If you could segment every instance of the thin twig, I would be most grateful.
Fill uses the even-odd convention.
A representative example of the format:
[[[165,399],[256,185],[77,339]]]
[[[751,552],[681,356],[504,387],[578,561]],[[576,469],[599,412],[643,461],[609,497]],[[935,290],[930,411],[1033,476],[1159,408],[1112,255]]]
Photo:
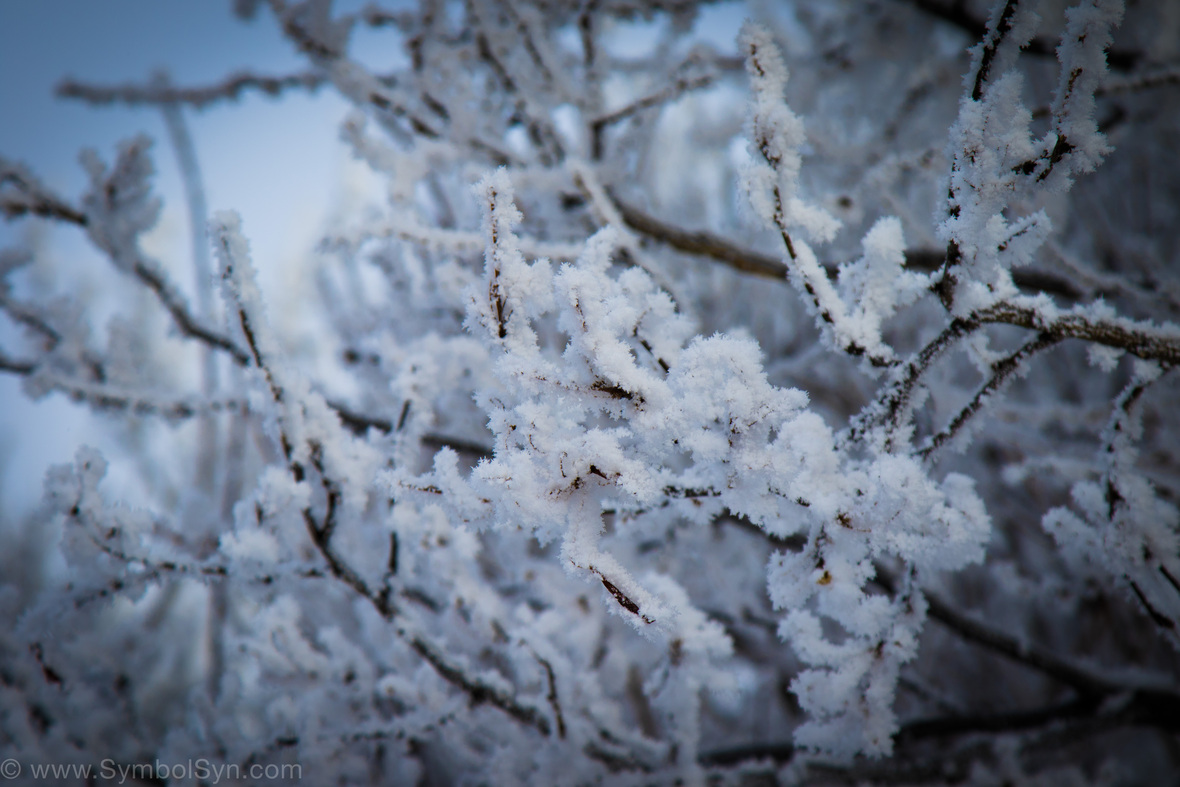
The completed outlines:
[[[287,90],[296,89],[314,91],[327,82],[327,78],[321,73],[309,71],[277,76],[258,75],[247,71],[239,71],[214,84],[202,86],[184,87],[153,83],[147,85],[132,83],[106,86],[87,83],[71,79],[63,80],[56,89],[57,97],[80,100],[95,105],[121,103],[130,106],[154,105],[165,106],[185,104],[200,109],[222,100],[237,100],[248,91],[255,90],[274,98]]]
[[[861,439],[877,427],[888,426],[885,444],[886,450],[893,450],[893,434],[901,425],[908,405],[918,387],[920,379],[936,360],[956,345],[958,341],[978,329],[981,323],[974,319],[955,319],[936,337],[926,345],[905,364],[900,374],[891,385],[883,389],[878,397],[853,418],[846,439],[855,441]]]
[[[938,0],[910,0],[911,4],[929,14],[950,23],[966,32],[976,40],[982,39],[987,32],[987,26],[985,21],[970,14],[967,10],[966,4],[958,0],[943,3]],[[1107,53],[1108,65],[1112,68],[1125,71],[1133,68],[1144,57],[1142,52],[1130,50],[1112,50]],[[1056,57],[1057,42],[1043,37],[1034,37],[1021,50],[1040,57]]]
[[[1006,0],[1005,6],[1000,13],[994,26],[989,25],[984,35],[984,45],[974,79],[971,95],[972,100],[979,101],[982,97],[983,89],[990,75],[990,67],[1002,43],[1012,28],[1012,23],[1019,4],[1019,0]]]
[[[1006,357],[992,365],[992,375],[952,420],[945,429],[932,437],[927,445],[918,451],[917,455],[924,459],[929,457],[957,434],[967,422],[981,410],[986,401],[1014,375],[1028,358],[1059,343],[1064,337],[1059,335],[1042,333],[1034,339],[1028,342]]]

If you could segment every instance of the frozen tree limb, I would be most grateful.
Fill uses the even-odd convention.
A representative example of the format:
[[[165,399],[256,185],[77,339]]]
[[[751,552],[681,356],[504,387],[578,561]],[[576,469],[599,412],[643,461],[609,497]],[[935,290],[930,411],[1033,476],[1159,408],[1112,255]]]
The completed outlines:
[[[161,210],[145,138],[124,143],[109,163],[87,152],[81,193],[61,196],[20,164],[0,161],[0,214],[23,225],[22,248],[0,250],[1,367],[30,398],[59,392],[105,423],[71,465],[51,469],[39,508],[0,529],[0,609],[17,623],[0,636],[0,735],[30,761],[167,760],[171,752],[249,767],[300,761],[310,781],[544,784],[770,782],[870,783],[1088,783],[1117,768],[1148,784],[1175,771],[1177,628],[1180,624],[1180,466],[1174,459],[1177,361],[1171,149],[1175,15],[1156,4],[1121,4],[1076,0],[1038,20],[1031,0],[969,5],[913,3],[976,37],[970,52],[903,4],[794,3],[793,9],[659,0],[431,0],[342,11],[327,0],[241,0],[236,14],[274,27],[311,70],[272,76],[242,71],[201,86],[159,81],[61,87],[74,101],[157,107],[168,117],[196,224],[203,225],[199,175],[180,114],[258,92],[330,91],[351,106],[341,136],[363,173],[310,258],[313,286],[290,287],[290,312],[272,323],[236,214],[217,213],[211,228],[222,288],[206,298],[195,245],[196,291],[165,274],[190,265],[147,253]],[[92,294],[53,240],[77,229],[122,276],[105,276]],[[1056,72],[1056,95],[1042,113],[1025,106],[1026,81],[1038,93]],[[1120,73],[1112,41],[1136,41],[1138,69]],[[714,33],[750,14],[734,49]],[[224,427],[225,440],[201,442],[195,420]],[[195,376],[198,353],[228,375]],[[1060,69],[1034,56],[1057,50]]]
[[[951,0],[908,0],[911,4],[923,11],[958,27],[976,40],[984,38],[988,31],[987,21],[971,14],[962,3]],[[1143,52],[1124,50],[1112,50],[1108,57],[1112,67],[1123,71],[1133,69],[1143,58]],[[1046,37],[1038,37],[1030,39],[1021,50],[1043,57],[1054,57],[1056,53],[1056,41]]]
[[[297,483],[304,482],[310,466],[319,477],[324,496],[322,514],[309,505],[301,511],[311,541],[325,560],[332,575],[372,605],[382,618],[391,621],[400,614],[386,587],[379,591],[371,587],[335,547],[333,540],[338,523],[338,510],[344,503],[339,481],[332,478],[325,467],[324,448],[316,438],[306,438],[306,445],[298,445],[296,436],[307,432],[305,419],[314,415],[300,399],[300,383],[275,367],[275,348],[260,307],[252,266],[239,231],[237,215],[222,214],[214,218],[214,236],[221,264],[221,273],[230,300],[236,302],[237,318],[249,348],[253,366],[262,372],[271,396],[280,409],[279,440],[292,476]],[[445,680],[468,694],[474,704],[489,703],[523,724],[537,728],[543,735],[551,735],[548,719],[531,706],[521,704],[510,694],[466,673],[461,667],[452,663],[421,633],[409,632],[405,626],[398,628],[399,635]]]
[[[984,324],[1009,324],[1063,339],[1068,338],[1078,339],[1125,351],[1144,360],[1157,361],[1170,365],[1180,364],[1180,330],[1171,325],[1158,326],[1106,315],[1103,311],[1082,307],[1068,311],[1038,311],[1037,306],[1027,301],[1010,301],[998,303],[977,313],[975,319]]]
[[[992,365],[992,375],[963,409],[955,415],[945,429],[933,436],[927,445],[918,451],[918,455],[927,458],[955,436],[985,405],[986,401],[992,396],[1014,375],[1020,373],[1020,368],[1023,363],[1037,353],[1050,348],[1060,342],[1063,337],[1049,333],[1044,333],[1022,346],[1018,350]]]
[[[702,230],[688,230],[658,218],[620,199],[607,189],[623,221],[633,230],[686,254],[711,258],[740,272],[769,279],[782,280],[787,278],[787,267],[779,258],[737,245],[725,237]],[[1021,270],[1013,271],[1013,280],[1020,287],[1037,292],[1044,292],[1077,300],[1084,293],[1071,279],[1046,271]],[[905,268],[916,271],[929,272],[937,270],[944,262],[944,253],[933,249],[912,248],[905,250]],[[838,266],[826,261],[823,266],[830,279],[836,276]],[[558,256],[539,252],[537,256]]]
[[[324,75],[311,71],[279,76],[265,76],[246,71],[239,71],[212,85],[193,87],[183,87],[153,82],[145,85],[132,83],[113,86],[95,85],[70,79],[62,81],[57,88],[57,95],[97,105],[120,103],[131,106],[146,105],[166,105],[186,104],[198,110],[222,101],[235,101],[251,91],[258,91],[270,97],[277,97],[292,89],[315,91],[327,81]]]

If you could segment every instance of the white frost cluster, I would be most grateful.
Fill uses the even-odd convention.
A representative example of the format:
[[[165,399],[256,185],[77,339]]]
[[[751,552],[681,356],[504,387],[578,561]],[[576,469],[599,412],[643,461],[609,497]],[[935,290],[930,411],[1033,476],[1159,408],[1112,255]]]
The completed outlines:
[[[1180,636],[1174,635],[1180,620],[1180,508],[1163,498],[1136,467],[1143,430],[1142,413],[1136,400],[1142,389],[1161,374],[1159,365],[1136,363],[1136,374],[1115,402],[1116,409],[1102,436],[1105,446],[1103,474],[1097,481],[1087,480],[1076,482],[1071,491],[1074,508],[1060,507],[1047,511],[1041,524],[1053,536],[1064,556],[1088,574],[1126,580],[1130,592],[1147,612],[1172,634],[1170,643],[1180,649]]]
[[[1021,5],[993,61],[987,61],[988,40],[974,49],[973,70],[977,87],[961,98],[959,114],[948,138],[948,155],[952,160],[946,217],[938,228],[938,237],[956,251],[954,313],[962,317],[1017,293],[1009,270],[1028,263],[1052,231],[1049,219],[1041,209],[1016,218],[1009,216],[1012,207],[1068,190],[1075,175],[1092,171],[1110,150],[1094,116],[1094,92],[1107,73],[1105,52],[1123,12],[1122,0],[1090,0],[1066,11],[1067,26],[1057,53],[1063,67],[1052,107],[1052,127],[1038,139],[1031,134],[1032,114],[1022,101],[1023,79],[1012,67],[1018,50],[1035,34],[1037,15]]]
[[[802,295],[831,349],[866,357],[876,367],[896,363],[895,351],[882,337],[882,323],[922,294],[928,285],[928,276],[902,270],[906,256],[901,222],[892,216],[878,221],[863,240],[864,257],[841,267],[837,285],[833,285],[811,246],[833,240],[840,223],[820,207],[807,203],[798,195],[801,149],[807,139],[802,121],[790,110],[783,97],[788,75],[782,57],[768,30],[747,22],[739,39],[751,79],[752,97],[751,116],[752,156],[744,174],[745,188],[753,211],[767,226],[781,233],[790,281]]]
[[[508,174],[503,169],[480,183],[488,245],[483,283],[470,294],[469,325],[484,342],[500,385],[480,395],[495,439],[495,453],[465,478],[452,451],[438,454],[432,473],[422,476],[390,474],[394,494],[417,490],[423,503],[437,503],[474,527],[532,532],[542,543],[560,539],[564,568],[603,587],[606,604],[643,633],[701,654],[701,668],[729,652],[728,640],[715,625],[689,624],[698,615],[665,576],[639,580],[608,545],[644,537],[644,513],[660,509],[703,525],[724,511],[747,518],[777,539],[805,533],[809,543],[802,553],[777,553],[769,568],[769,592],[776,606],[788,612],[781,631],[811,667],[794,685],[803,705],[819,719],[799,732],[801,744],[843,753],[887,753],[896,724],[891,708],[898,667],[912,657],[923,618],[920,592],[912,590],[894,602],[868,591],[877,558],[898,557],[915,573],[957,569],[980,559],[990,531],[988,518],[967,477],[952,475],[938,485],[914,459],[886,454],[868,462],[843,455],[824,421],[808,409],[805,393],[768,384],[755,343],[731,336],[691,337],[691,326],[644,271],[634,267],[612,272],[613,233],[608,228],[591,237],[578,261],[553,270],[547,261],[525,262],[513,231],[519,219]],[[887,223],[870,235],[865,256],[887,257],[894,228]],[[849,635],[837,646],[821,635],[820,616],[836,621]],[[565,344],[543,347],[534,326],[544,321],[556,326]],[[604,535],[603,510],[619,511],[610,537]],[[865,691],[874,702],[855,701]]]
[[[756,214],[770,225],[780,224],[789,231],[800,230],[816,243],[827,242],[833,238],[839,226],[838,221],[821,208],[806,201],[799,195],[798,179],[802,161],[801,148],[806,144],[806,133],[802,120],[788,107],[783,98],[788,78],[788,71],[769,31],[758,25],[747,23],[742,29],[738,42],[740,52],[745,56],[750,79],[753,105],[751,133],[753,160],[745,174],[751,203]]]
[[[0,368],[34,398],[60,393],[113,423],[49,476],[39,510],[0,529],[0,740],[27,762],[300,762],[308,783],[627,785],[927,781],[1038,783],[1104,778],[1100,758],[1149,750],[1138,776],[1173,766],[1177,691],[1160,638],[1180,646],[1180,487],[1169,450],[1180,421],[1167,398],[1180,357],[1176,290],[1151,262],[1174,238],[1145,231],[1171,222],[1168,119],[1148,102],[1175,88],[1178,14],[1136,4],[1109,82],[1103,57],[1123,10],[1118,0],[996,1],[986,25],[970,2],[959,19],[986,28],[960,87],[961,41],[932,10],[877,3],[748,3],[768,25],[738,24],[728,4],[676,0],[421,0],[342,12],[329,0],[238,0],[241,15],[264,8],[311,68],[274,77],[238,72],[209,87],[62,85],[63,96],[164,108],[190,203],[197,305],[142,248],[160,213],[146,138],[123,143],[111,164],[85,153],[81,193],[60,196],[23,165],[0,158],[0,216],[69,225],[110,261],[118,299],[31,232],[27,250],[0,250]],[[206,213],[183,113],[245,93],[323,89],[351,104],[342,139],[384,187],[385,206],[348,204],[315,257],[316,308],[300,303],[275,321],[237,213]],[[1142,148],[1092,180],[1117,189],[1161,163],[1127,195],[1069,205],[1063,191],[1109,152],[1094,113],[1101,106],[1129,109],[1110,134],[1143,133]],[[1024,75],[1041,75],[1049,32],[1036,9],[1062,29],[1057,92],[1043,108],[1026,107]],[[377,36],[406,50],[377,70],[363,60]],[[221,288],[212,298],[202,238],[213,248]],[[759,222],[756,237],[741,237],[743,207]],[[1105,742],[1072,768],[1093,733]],[[996,653],[1018,665],[995,673]]]

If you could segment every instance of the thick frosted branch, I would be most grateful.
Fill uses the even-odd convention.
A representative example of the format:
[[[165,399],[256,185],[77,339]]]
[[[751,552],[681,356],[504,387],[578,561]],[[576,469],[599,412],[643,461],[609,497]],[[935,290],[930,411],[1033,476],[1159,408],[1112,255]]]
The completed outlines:
[[[1058,311],[1041,300],[1015,300],[998,303],[973,315],[972,319],[982,323],[1000,323],[1013,325],[1061,338],[1070,338],[1084,340],[1130,353],[1144,360],[1159,361],[1171,366],[1180,365],[1180,328],[1169,323],[1162,326],[1115,316],[1114,311],[1099,305]]]

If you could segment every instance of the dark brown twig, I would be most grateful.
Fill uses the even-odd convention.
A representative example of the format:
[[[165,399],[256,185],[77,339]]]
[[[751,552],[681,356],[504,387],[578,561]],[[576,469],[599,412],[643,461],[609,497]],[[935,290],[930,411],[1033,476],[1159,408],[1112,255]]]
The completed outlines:
[[[982,97],[984,87],[990,75],[990,67],[999,49],[1007,35],[1012,30],[1012,23],[1019,4],[1019,0],[1007,0],[994,26],[987,26],[983,35],[984,45],[973,81],[971,96],[972,100],[979,101]]]
[[[979,40],[983,38],[987,32],[987,22],[971,14],[964,3],[958,0],[943,2],[939,0],[909,0],[910,3],[922,11],[951,24],[968,33],[971,38]],[[1115,69],[1125,71],[1130,70],[1143,59],[1143,53],[1137,51],[1112,49],[1107,56],[1108,64]],[[1021,50],[1040,57],[1056,57],[1057,43],[1051,39],[1040,37],[1034,37]]]
[[[311,71],[278,76],[257,75],[247,71],[239,71],[212,85],[189,87],[129,83],[107,86],[90,84],[71,79],[63,80],[56,89],[57,97],[75,99],[98,105],[121,103],[129,106],[186,104],[199,110],[220,100],[239,100],[247,91],[256,90],[270,97],[276,97],[287,90],[296,89],[315,91],[328,80],[324,75]]]
[[[1079,339],[1123,350],[1145,360],[1159,361],[1170,366],[1180,365],[1180,336],[1174,332],[1138,325],[1126,320],[1093,318],[1082,314],[1068,312],[1047,320],[1037,309],[1028,305],[1004,301],[975,313],[972,317],[980,323],[1007,324],[1033,330],[1055,337]]]
[[[945,429],[932,437],[927,445],[916,452],[921,458],[928,458],[959,432],[966,423],[980,411],[987,400],[1011,378],[1028,358],[1059,343],[1064,337],[1058,335],[1042,333],[1009,355],[992,365],[992,375],[981,387],[968,403],[951,421]]]
[[[703,230],[688,230],[654,216],[621,199],[608,188],[607,193],[627,226],[645,236],[686,254],[710,258],[740,272],[785,282],[788,268],[779,258],[742,247],[719,235]],[[1023,289],[1057,295],[1073,300],[1080,298],[1084,293],[1071,280],[1046,271],[1018,269],[1012,272],[1013,282]],[[944,263],[945,252],[932,249],[914,248],[905,250],[905,267],[910,270],[928,272],[936,270]],[[826,272],[831,279],[837,275],[837,264],[823,263]]]

